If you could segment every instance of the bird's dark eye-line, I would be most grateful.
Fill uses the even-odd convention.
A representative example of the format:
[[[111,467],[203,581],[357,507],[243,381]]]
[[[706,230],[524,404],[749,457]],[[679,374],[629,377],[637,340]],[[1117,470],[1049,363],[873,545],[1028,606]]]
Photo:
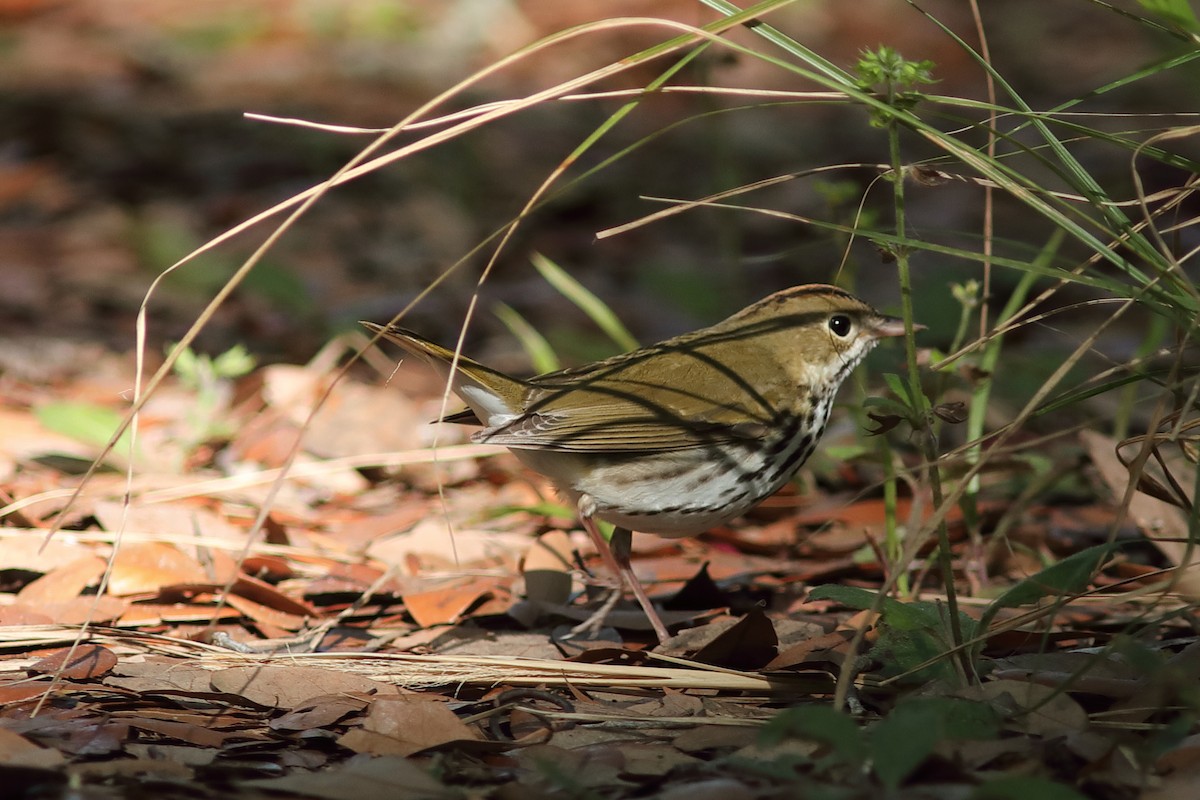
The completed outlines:
[[[852,322],[849,316],[841,314],[830,317],[828,324],[830,330],[839,337],[846,337],[850,332],[852,328]]]

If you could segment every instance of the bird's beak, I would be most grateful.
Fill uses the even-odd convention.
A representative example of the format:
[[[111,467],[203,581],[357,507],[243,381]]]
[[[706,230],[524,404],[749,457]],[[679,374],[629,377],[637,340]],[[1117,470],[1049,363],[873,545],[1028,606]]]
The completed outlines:
[[[882,315],[878,315],[868,322],[868,330],[877,338],[899,337],[905,335],[905,329],[903,319]],[[913,327],[914,331],[924,330],[926,326],[914,322]]]

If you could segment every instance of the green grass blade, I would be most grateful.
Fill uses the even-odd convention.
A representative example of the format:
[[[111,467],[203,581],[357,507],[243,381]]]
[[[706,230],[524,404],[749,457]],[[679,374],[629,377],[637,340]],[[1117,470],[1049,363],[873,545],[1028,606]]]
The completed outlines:
[[[535,372],[540,374],[559,370],[561,365],[556,353],[544,336],[515,309],[505,303],[497,303],[494,312],[499,319],[518,340],[531,361]]]
[[[534,266],[546,281],[565,297],[578,307],[613,341],[624,350],[635,350],[639,345],[635,338],[606,304],[550,259],[539,253],[534,253],[531,259]]]

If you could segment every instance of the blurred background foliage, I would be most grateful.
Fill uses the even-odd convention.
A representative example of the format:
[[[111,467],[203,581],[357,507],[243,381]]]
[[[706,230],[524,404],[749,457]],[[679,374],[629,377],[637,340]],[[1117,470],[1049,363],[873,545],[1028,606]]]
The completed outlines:
[[[244,119],[244,111],[345,125],[387,127],[428,99],[497,59],[565,27],[616,16],[661,17],[699,26],[718,16],[696,0],[619,0],[578,4],[559,0],[153,0],[0,0],[0,336],[69,337],[127,350],[138,305],[153,276],[211,236],[325,178],[371,140]],[[833,164],[887,163],[887,139],[860,107],[672,95],[646,99],[580,166],[584,169],[652,135],[640,148],[557,195],[522,226],[488,283],[469,349],[519,371],[523,355],[492,310],[506,303],[556,346],[565,362],[590,357],[613,345],[533,269],[531,255],[542,252],[607,303],[642,342],[700,326],[784,285],[839,279],[885,306],[896,301],[894,267],[864,238],[856,242],[839,277],[847,237],[789,219],[702,208],[599,242],[594,233],[661,208],[639,196],[694,198],[772,176]],[[550,171],[623,102],[605,99],[543,104],[331,192],[274,248],[198,342],[214,354],[242,342],[263,359],[307,360],[328,338],[364,319],[386,320],[485,237],[510,220]],[[1036,109],[1056,106],[1186,48],[1180,40],[1086,0],[987,0],[981,7],[995,69]],[[903,0],[808,0],[772,13],[769,23],[849,71],[865,50],[888,44],[910,59],[933,61],[934,93],[985,100],[984,72],[943,31]],[[454,108],[527,94],[662,41],[674,32],[650,25],[588,35],[521,61],[454,98]],[[827,221],[887,229],[892,199],[876,168],[846,168],[755,193],[753,203]],[[270,228],[264,225],[178,272],[150,307],[152,342],[173,341]],[[1133,129],[1122,115],[1179,112],[1197,108],[1200,74],[1192,64],[1084,101],[1092,128]],[[983,192],[976,186],[952,183],[909,190],[907,210],[912,236],[935,230],[963,250],[982,248]],[[978,276],[978,264],[922,252],[915,261],[917,316],[932,327],[926,343],[948,343],[961,315],[950,286]],[[685,69],[674,83],[805,91],[785,71],[713,47]],[[449,341],[461,321],[484,258],[476,257],[415,309],[405,324]],[[1050,236],[1050,224],[997,194],[997,253],[1032,260]],[[1054,360],[1090,323],[1078,313],[1009,337],[1031,360]],[[1136,196],[1129,158],[1084,141],[1075,154],[1115,197]],[[978,41],[967,2],[930,0],[920,7],[973,45]],[[1181,172],[1147,159],[1141,177],[1146,192],[1183,183]],[[1131,314],[1128,337],[1107,342],[1115,358],[1128,357],[1142,342],[1144,319]],[[667,65],[659,62],[596,89],[642,87]],[[906,161],[936,154],[922,139],[904,138]],[[1021,277],[1001,270],[995,274],[994,300]],[[921,112],[948,130],[958,123],[931,106]],[[1038,385],[1037,370],[1017,370],[1010,380]],[[1054,302],[1091,296],[1076,286]],[[749,30],[729,37],[763,47]],[[1195,155],[1194,142],[1173,145]]]

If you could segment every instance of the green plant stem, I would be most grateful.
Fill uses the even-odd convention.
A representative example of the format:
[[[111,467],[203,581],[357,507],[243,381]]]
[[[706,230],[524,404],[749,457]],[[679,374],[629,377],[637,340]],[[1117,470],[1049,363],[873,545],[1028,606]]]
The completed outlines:
[[[896,471],[892,458],[892,453],[885,436],[878,436],[878,447],[884,471],[883,481],[885,532],[885,552],[887,565],[890,570],[897,572],[894,582],[898,593],[906,599],[910,599],[911,588],[906,564],[902,563],[903,548],[897,522],[897,507],[898,499]]]
[[[905,174],[902,160],[898,125],[894,117],[888,117],[887,130],[890,162],[893,172],[893,194],[896,234],[901,243],[895,252],[901,292],[902,313],[906,329],[906,359],[911,398],[917,418],[929,420],[931,416],[929,404],[922,390],[916,350],[912,296],[912,282],[908,252],[902,241],[906,238],[905,200],[904,192]],[[956,592],[948,531],[944,518],[937,525],[938,541],[938,562],[945,590],[952,642],[958,654],[964,679],[971,680],[974,672],[969,655],[962,647],[964,641]],[[941,507],[943,500],[936,443],[931,428],[927,427],[922,438],[926,474],[934,507]],[[897,99],[895,86],[889,82],[888,89],[889,105]]]
[[[966,438],[970,445],[964,454],[968,468],[975,468],[983,458],[982,445],[987,408],[993,383],[992,377],[996,370],[1004,339],[1002,335],[995,335],[985,346],[979,365],[981,376],[975,383],[972,390],[968,413]],[[1025,272],[997,317],[997,326],[1002,327],[1018,313],[1038,279],[1037,272]],[[979,531],[978,497],[981,486],[980,476],[977,470],[967,483],[959,505],[964,515],[964,520],[970,531]],[[1056,230],[1042,249],[1034,262],[1044,264],[1051,264],[1066,234],[1060,230]],[[992,547],[1003,538],[995,536]]]
[[[1118,408],[1113,420],[1113,438],[1119,441],[1128,436],[1134,407],[1137,401],[1141,380],[1126,386],[1119,396]],[[1140,363],[1149,357],[1161,346],[1169,331],[1168,319],[1154,314],[1150,320],[1147,332],[1141,343],[1135,352],[1133,362]]]
[[[980,360],[980,370],[982,374],[973,387],[969,406],[966,438],[972,443],[966,452],[967,463],[972,466],[978,463],[982,455],[982,441],[987,407],[993,382],[992,377],[998,363],[1004,336],[994,336],[987,345]],[[1009,320],[1021,307],[1037,279],[1037,273],[1029,272],[1024,274],[996,321],[1001,325]],[[964,499],[966,506],[964,510],[973,520],[976,516],[976,500],[980,487],[979,475],[975,475],[969,482]],[[1057,249],[1063,235],[1058,231],[1042,254],[1048,260]]]

